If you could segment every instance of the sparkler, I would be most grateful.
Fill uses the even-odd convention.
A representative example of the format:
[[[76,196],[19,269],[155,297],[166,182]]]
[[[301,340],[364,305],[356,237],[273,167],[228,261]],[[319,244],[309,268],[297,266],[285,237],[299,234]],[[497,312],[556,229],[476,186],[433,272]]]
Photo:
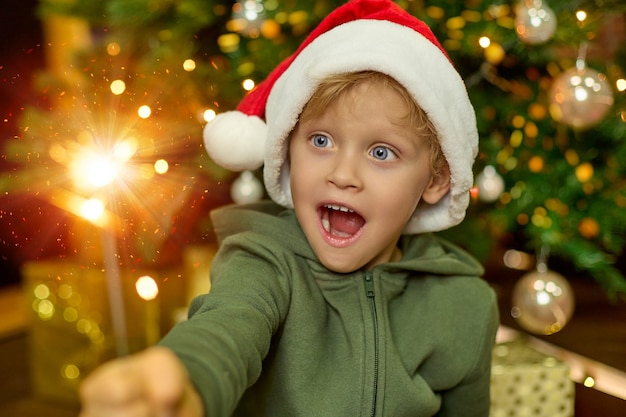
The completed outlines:
[[[83,261],[87,259],[105,270],[112,326],[118,355],[128,354],[128,326],[122,289],[122,268],[129,263],[156,262],[168,239],[181,236],[181,227],[177,230],[177,213],[185,207],[186,215],[226,200],[227,192],[219,187],[218,193],[208,189],[206,181],[207,173],[217,189],[221,179],[227,179],[229,174],[213,166],[201,148],[201,138],[198,131],[205,108],[194,97],[198,94],[191,79],[197,63],[182,51],[179,66],[172,66],[158,58],[159,67],[146,74],[138,53],[125,48],[123,36],[102,45],[98,37],[93,43],[90,37],[98,32],[79,19],[59,20],[55,18],[47,22],[46,27],[50,41],[46,50],[50,68],[50,76],[39,79],[36,87],[44,98],[45,106],[40,110],[33,107],[26,109],[20,126],[22,134],[10,143],[5,154],[22,168],[0,177],[0,185],[5,195],[29,194],[97,226],[100,240],[93,246],[90,236],[78,229],[65,230],[69,225],[62,219],[47,219],[45,226],[53,230],[38,234],[38,238],[52,235],[67,254],[75,253]],[[85,237],[77,248],[66,242],[66,235]],[[99,245],[102,252],[92,256],[86,251]],[[196,193],[198,186],[207,188],[202,195]],[[153,65],[155,61],[151,56],[148,61]]]
[[[106,214],[105,205],[101,200],[93,198],[84,202],[79,213],[82,217],[100,226],[104,268],[106,276],[107,291],[109,299],[110,312],[117,356],[127,356],[130,352],[126,324],[126,315],[123,296],[118,248],[115,235],[107,228],[107,224],[100,219]],[[75,183],[84,188],[91,187],[96,189],[108,186],[114,182],[125,162],[132,157],[132,149],[126,142],[119,142],[122,144],[113,148],[118,151],[110,155],[102,155],[86,152],[82,152],[75,156],[70,165]]]

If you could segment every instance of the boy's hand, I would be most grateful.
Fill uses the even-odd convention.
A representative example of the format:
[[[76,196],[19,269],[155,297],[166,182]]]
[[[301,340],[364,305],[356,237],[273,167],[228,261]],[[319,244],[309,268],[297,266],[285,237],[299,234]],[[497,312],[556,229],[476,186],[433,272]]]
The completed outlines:
[[[154,347],[135,355],[111,361],[97,368],[83,383],[80,390],[82,409],[79,417],[203,417],[203,407],[199,396],[189,380],[185,369],[174,353],[164,347]]]

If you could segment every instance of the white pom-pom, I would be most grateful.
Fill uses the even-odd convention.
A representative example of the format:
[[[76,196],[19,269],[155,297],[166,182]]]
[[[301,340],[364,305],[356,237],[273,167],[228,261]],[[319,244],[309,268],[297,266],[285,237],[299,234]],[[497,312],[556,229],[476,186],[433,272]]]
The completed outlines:
[[[203,134],[205,147],[209,155],[217,164],[231,171],[255,170],[263,164],[264,158],[264,150],[267,133],[267,127],[264,121],[256,116],[250,116],[238,111],[228,111],[219,115],[205,126]]]

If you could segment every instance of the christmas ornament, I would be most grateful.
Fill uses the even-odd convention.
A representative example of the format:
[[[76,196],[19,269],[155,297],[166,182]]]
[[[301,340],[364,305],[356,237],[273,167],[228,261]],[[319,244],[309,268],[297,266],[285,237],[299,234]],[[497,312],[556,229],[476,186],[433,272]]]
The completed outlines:
[[[258,37],[264,21],[262,17],[264,13],[264,7],[261,1],[253,0],[238,0],[233,6],[232,20],[230,23],[235,31],[240,33],[240,34],[254,38]]]
[[[493,166],[486,166],[482,172],[477,175],[476,179],[476,183],[478,190],[478,199],[485,202],[491,202],[496,201],[504,190],[504,181]]]
[[[256,178],[252,172],[248,171],[243,171],[239,177],[234,181],[231,187],[231,197],[235,203],[242,204],[255,202],[261,199],[263,195],[263,184]]]
[[[545,42],[552,38],[556,30],[557,20],[556,16],[552,9],[543,0],[523,0],[515,7],[515,14],[516,32],[520,40],[528,44],[540,44]]]
[[[560,331],[568,322],[574,312],[574,296],[572,288],[566,279],[561,275],[546,268],[545,264],[539,263],[536,270],[522,276],[513,289],[511,314],[522,328],[530,332],[541,335],[549,335]]]
[[[592,127],[602,121],[612,106],[614,101],[613,93],[605,75],[587,67],[584,58],[584,46],[581,46],[581,57],[577,60],[576,67],[566,71],[557,77],[553,82],[550,93],[550,113],[555,120],[579,129],[584,129]]]

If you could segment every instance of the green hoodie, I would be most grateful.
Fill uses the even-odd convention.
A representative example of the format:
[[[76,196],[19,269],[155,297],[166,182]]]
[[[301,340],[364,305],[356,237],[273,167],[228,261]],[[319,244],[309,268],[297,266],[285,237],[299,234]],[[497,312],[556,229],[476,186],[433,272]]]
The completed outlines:
[[[204,401],[207,416],[267,416],[282,417],[305,416],[339,417],[370,416],[400,417],[405,416],[488,416],[491,351],[498,323],[495,293],[479,276],[484,272],[480,264],[465,252],[434,235],[403,236],[401,240],[402,260],[347,274],[333,273],[320,264],[305,237],[292,210],[285,210],[269,202],[217,210],[211,217],[221,246],[211,266],[212,289],[209,294],[196,298],[191,305],[188,320],[174,327],[161,343],[173,349],[187,367],[190,377]]]

